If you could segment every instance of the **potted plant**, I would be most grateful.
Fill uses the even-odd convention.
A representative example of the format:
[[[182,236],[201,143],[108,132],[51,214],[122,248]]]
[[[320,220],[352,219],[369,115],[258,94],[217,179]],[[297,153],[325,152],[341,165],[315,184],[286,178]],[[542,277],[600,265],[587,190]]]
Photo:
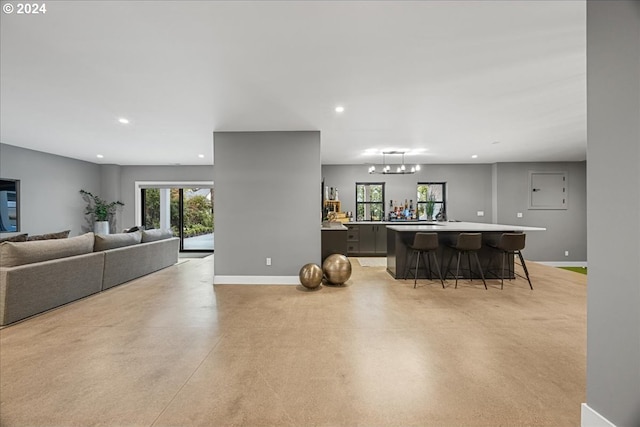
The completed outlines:
[[[426,203],[425,210],[427,217],[427,221],[433,221],[433,214],[435,209],[436,195],[431,192],[429,192]]]
[[[93,232],[101,234],[109,234],[109,223],[115,213],[118,206],[125,206],[121,201],[108,202],[90,192],[81,189],[80,192],[87,203],[88,203],[85,212],[86,215],[90,215],[93,221]]]

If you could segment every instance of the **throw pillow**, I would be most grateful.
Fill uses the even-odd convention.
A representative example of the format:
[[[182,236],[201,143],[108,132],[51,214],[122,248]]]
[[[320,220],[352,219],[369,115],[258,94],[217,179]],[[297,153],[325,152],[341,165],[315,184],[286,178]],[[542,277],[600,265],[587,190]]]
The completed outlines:
[[[21,234],[12,236],[10,237],[0,238],[0,243],[3,242],[23,242],[27,241],[27,238],[28,234],[24,233],[26,234]]]
[[[124,233],[130,233],[138,231],[140,231],[144,230],[144,226],[133,226],[133,227],[123,230]]]
[[[84,254],[92,253],[94,245],[94,234],[91,232],[83,235],[65,239],[53,239],[37,241],[15,242],[4,242],[0,243],[0,267],[10,267],[34,263]]]
[[[99,234],[95,235],[94,251],[96,252],[139,244],[143,235],[139,232],[133,232],[131,233],[122,233],[105,235]]]
[[[142,243],[150,242],[167,239],[173,237],[172,231],[168,230],[152,229],[154,230],[146,230],[142,231]]]
[[[27,241],[47,240],[54,239],[67,239],[70,233],[70,230],[64,230],[66,231],[62,231],[53,233],[45,233],[47,234],[29,236],[27,237]]]

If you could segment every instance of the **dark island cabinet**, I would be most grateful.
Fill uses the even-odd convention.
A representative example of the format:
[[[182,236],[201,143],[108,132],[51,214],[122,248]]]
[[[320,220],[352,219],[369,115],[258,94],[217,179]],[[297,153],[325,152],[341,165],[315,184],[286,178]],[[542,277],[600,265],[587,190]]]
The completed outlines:
[[[387,244],[386,225],[382,224],[348,224],[347,238],[348,254],[351,256],[382,256],[386,255],[386,246]]]
[[[354,255],[358,255],[360,251],[359,240],[359,226],[357,225],[347,224],[347,251],[349,256]]]

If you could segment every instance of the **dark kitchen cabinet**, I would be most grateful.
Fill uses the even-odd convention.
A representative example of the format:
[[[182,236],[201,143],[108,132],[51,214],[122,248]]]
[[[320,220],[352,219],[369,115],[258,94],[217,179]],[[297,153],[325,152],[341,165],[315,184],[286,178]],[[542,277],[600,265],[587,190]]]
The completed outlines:
[[[378,255],[382,256],[386,255],[386,226],[383,224],[377,224],[349,224],[347,241],[348,245],[348,253],[353,256],[366,255]]]

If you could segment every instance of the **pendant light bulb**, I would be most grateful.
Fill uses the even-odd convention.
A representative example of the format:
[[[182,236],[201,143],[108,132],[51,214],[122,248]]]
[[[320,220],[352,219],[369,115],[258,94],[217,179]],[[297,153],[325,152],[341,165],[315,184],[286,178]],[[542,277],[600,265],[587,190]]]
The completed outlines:
[[[416,165],[415,168],[416,171],[420,171],[420,165]]]

